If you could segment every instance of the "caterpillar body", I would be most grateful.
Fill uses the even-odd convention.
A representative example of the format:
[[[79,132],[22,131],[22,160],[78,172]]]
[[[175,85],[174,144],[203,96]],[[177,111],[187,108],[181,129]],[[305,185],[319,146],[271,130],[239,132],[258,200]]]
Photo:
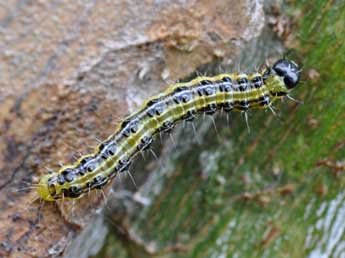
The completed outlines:
[[[136,154],[147,149],[153,141],[157,134],[170,132],[179,121],[192,121],[198,113],[214,114],[219,109],[227,112],[232,110],[241,111],[258,108],[269,108],[274,101],[288,95],[289,91],[298,84],[300,77],[300,72],[297,64],[287,59],[280,59],[272,67],[268,66],[261,72],[256,72],[248,75],[242,73],[222,74],[212,77],[198,77],[189,82],[173,84],[164,92],[146,101],[138,111],[125,119],[108,139],[97,146],[94,153],[82,157],[72,165],[65,166],[56,172],[42,176],[37,188],[37,192],[40,198],[47,201],[55,201],[63,198],[68,199],[78,198],[94,189],[100,189],[108,183],[118,174],[127,170]]]

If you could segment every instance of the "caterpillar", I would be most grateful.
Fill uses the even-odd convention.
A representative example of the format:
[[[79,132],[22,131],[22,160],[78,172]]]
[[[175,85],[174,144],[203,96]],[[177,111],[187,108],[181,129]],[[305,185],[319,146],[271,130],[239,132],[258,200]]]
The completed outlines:
[[[107,184],[118,174],[127,170],[135,156],[140,152],[148,149],[157,134],[170,132],[179,121],[192,121],[198,114],[202,113],[211,115],[220,110],[228,112],[232,110],[245,112],[250,109],[261,109],[270,108],[273,102],[286,96],[289,97],[288,93],[297,85],[300,79],[300,71],[298,65],[289,59],[280,59],[274,63],[272,67],[267,65],[263,71],[253,73],[248,75],[243,73],[221,74],[212,77],[200,76],[188,82],[173,84],[164,92],[147,100],[138,111],[124,119],[112,135],[97,146],[93,154],[85,155],[71,165],[65,166],[56,172],[42,176],[37,187],[37,193],[42,200],[49,201],[55,201],[61,199],[72,199],[79,198],[94,189],[101,189]]]

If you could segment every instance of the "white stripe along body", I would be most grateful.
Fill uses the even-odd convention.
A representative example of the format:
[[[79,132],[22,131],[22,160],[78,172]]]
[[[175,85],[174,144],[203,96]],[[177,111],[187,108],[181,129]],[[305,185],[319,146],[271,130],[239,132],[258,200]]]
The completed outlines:
[[[293,62],[286,59],[277,61],[272,67],[266,67],[264,71],[251,74],[222,74],[212,77],[199,77],[189,82],[176,84],[169,87],[165,92],[146,101],[138,111],[126,118],[110,137],[98,146],[93,154],[86,155],[73,164],[62,168],[56,172],[42,176],[37,191],[42,200],[53,201],[64,198],[71,199],[77,198],[94,189],[100,189],[119,173],[126,171],[136,154],[148,148],[158,133],[170,132],[179,121],[192,121],[198,113],[214,114],[217,110],[229,111],[233,110],[240,111],[257,108],[267,108],[276,100],[286,96],[292,88],[298,84],[300,76],[298,66]]]

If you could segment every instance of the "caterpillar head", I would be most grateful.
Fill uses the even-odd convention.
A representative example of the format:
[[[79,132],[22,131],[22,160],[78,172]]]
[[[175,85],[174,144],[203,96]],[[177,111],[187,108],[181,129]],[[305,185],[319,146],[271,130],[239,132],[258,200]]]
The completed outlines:
[[[289,91],[295,87],[298,83],[300,79],[300,71],[298,65],[292,61],[285,59],[280,59],[274,63],[271,69],[267,69],[270,74],[268,77],[268,83],[267,85],[271,93],[275,96],[282,96],[287,95]]]
[[[300,79],[300,74],[298,65],[296,64],[292,61],[286,59],[282,59],[280,60],[279,60],[273,65],[272,70],[279,76],[283,79],[285,86],[289,89],[291,89],[295,87],[298,83]]]

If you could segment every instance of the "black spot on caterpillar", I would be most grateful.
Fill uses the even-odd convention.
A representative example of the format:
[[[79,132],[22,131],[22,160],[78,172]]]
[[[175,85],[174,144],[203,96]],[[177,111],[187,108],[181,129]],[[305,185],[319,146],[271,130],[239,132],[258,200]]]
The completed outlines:
[[[198,77],[189,82],[173,84],[163,93],[146,101],[138,111],[126,118],[110,137],[99,145],[94,153],[83,157],[73,164],[62,168],[57,172],[42,176],[38,185],[37,191],[40,198],[47,201],[52,201],[64,198],[71,199],[77,198],[94,189],[100,189],[119,173],[126,171],[134,158],[139,152],[148,148],[158,133],[170,132],[179,121],[192,121],[199,113],[214,114],[218,109],[228,112],[232,110],[239,111],[245,111],[249,109],[264,109],[270,107],[274,101],[288,95],[289,91],[299,83],[300,73],[298,66],[290,60],[283,59],[278,61],[271,67],[266,67],[264,71],[251,74],[222,74],[212,77]]]

